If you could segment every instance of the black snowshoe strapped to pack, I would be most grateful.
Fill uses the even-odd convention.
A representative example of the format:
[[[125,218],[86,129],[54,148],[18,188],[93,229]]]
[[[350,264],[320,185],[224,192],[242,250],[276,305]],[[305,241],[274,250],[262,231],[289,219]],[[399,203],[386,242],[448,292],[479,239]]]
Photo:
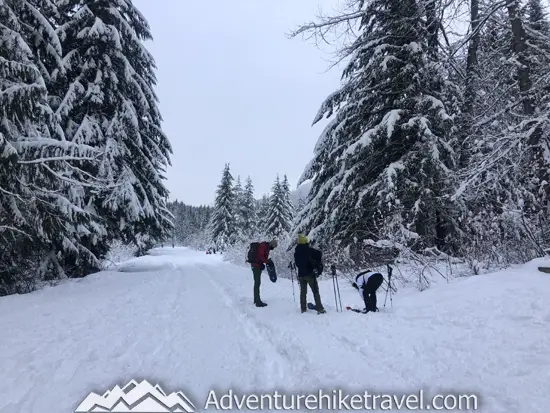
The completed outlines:
[[[266,267],[270,279],[274,284],[277,280],[277,275],[275,266],[272,260],[270,259],[269,259],[267,264]]]
[[[322,273],[324,268],[322,260],[322,253],[321,251],[314,248],[310,247],[310,257],[311,263],[313,267],[313,274],[315,277],[319,277]]]
[[[257,242],[253,242],[252,244],[251,242],[247,255],[247,262],[253,264],[253,263],[257,263],[257,251],[261,243]]]

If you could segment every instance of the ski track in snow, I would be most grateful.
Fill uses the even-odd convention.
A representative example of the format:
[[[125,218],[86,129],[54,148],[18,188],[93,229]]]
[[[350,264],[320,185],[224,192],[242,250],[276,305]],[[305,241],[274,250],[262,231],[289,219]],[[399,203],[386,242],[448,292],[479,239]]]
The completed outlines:
[[[398,295],[384,308],[384,293],[378,294],[380,313],[363,315],[350,312],[336,313],[331,280],[320,283],[321,295],[327,314],[300,313],[298,284],[294,283],[296,299],[294,303],[291,282],[281,278],[274,284],[263,274],[261,293],[269,307],[257,308],[252,305],[252,271],[222,262],[222,256],[206,256],[190,250],[164,248],[124,264],[117,272],[105,272],[26,295],[0,298],[0,413],[41,413],[48,411],[71,413],[90,391],[100,393],[134,379],[158,383],[167,391],[183,390],[201,411],[209,390],[262,393],[277,390],[300,394],[323,390],[368,391],[388,394],[425,392],[479,394],[482,410],[491,413],[544,413],[550,401],[549,308],[550,278],[528,266],[496,275],[471,277],[408,295]],[[341,281],[342,305],[362,305],[356,291]]]
[[[209,280],[242,325],[247,335],[256,345],[257,350],[261,353],[268,370],[267,382],[264,377],[259,377],[258,383],[267,386],[266,390],[276,390],[282,387],[294,389],[299,387],[304,377],[309,377],[310,373],[309,368],[311,361],[307,353],[301,346],[296,344],[296,339],[290,336],[285,332],[274,329],[268,325],[255,319],[247,308],[250,308],[250,299],[242,300],[226,286],[224,287],[205,272]],[[319,379],[312,377],[318,388],[321,384]]]

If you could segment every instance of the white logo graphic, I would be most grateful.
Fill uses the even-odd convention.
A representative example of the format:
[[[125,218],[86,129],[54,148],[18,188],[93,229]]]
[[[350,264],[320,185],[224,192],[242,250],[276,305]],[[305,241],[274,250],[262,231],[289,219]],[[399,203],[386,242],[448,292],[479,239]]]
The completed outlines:
[[[80,405],[76,408],[75,413],[114,413],[129,412],[152,413],[193,413],[195,408],[193,404],[181,391],[167,395],[158,384],[154,386],[145,380],[140,383],[132,380],[122,388],[117,385],[111,390],[106,391],[102,396],[93,392],[88,395]]]

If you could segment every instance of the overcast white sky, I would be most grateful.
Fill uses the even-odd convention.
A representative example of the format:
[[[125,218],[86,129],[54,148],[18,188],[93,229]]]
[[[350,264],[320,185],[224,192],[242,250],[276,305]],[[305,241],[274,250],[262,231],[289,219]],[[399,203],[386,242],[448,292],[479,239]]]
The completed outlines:
[[[302,38],[288,39],[285,35],[300,24],[314,19],[320,4],[327,13],[338,4],[337,0],[207,0],[193,1],[171,0],[134,0],[134,4],[148,19],[155,40],[148,48],[154,56],[158,67],[158,93],[165,131],[170,139],[174,152],[167,182],[172,198],[195,205],[212,203],[225,163],[229,162],[234,176],[251,176],[256,188],[256,197],[269,191],[277,174],[287,174],[293,188],[311,157],[314,146],[325,123],[311,127],[312,120],[323,100],[339,86],[340,71],[334,69],[327,72],[330,57]]]

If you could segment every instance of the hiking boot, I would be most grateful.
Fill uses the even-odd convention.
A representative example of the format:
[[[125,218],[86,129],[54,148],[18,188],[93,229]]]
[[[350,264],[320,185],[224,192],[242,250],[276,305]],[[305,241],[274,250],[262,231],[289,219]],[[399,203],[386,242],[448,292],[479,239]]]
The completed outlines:
[[[301,312],[302,314],[306,312],[308,310],[303,309],[302,311],[301,309]]]
[[[325,314],[326,312],[326,310],[324,309],[320,309],[322,310],[318,310],[318,314]]]
[[[255,303],[255,306],[258,307],[263,307],[267,306],[267,304],[263,302],[259,302]]]

